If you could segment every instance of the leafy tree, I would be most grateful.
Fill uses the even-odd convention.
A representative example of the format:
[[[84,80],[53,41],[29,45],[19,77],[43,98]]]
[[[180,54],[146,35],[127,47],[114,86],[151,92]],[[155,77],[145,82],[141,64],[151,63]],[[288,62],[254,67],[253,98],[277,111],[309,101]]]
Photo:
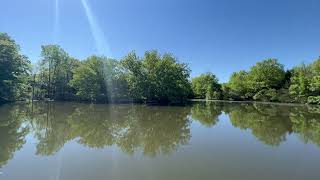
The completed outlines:
[[[162,55],[155,51],[146,51],[143,57],[138,57],[135,52],[131,52],[120,61],[103,57],[92,56],[81,62],[71,56],[58,45],[47,45],[41,46],[41,58],[38,64],[34,66],[32,76],[30,76],[31,65],[26,56],[21,55],[19,46],[6,33],[0,33],[0,103],[19,100],[29,98],[32,91],[32,98],[41,100],[47,98],[57,100],[79,100],[99,102],[109,102],[134,100],[155,103],[179,103],[184,102],[190,97],[210,99],[243,100],[309,103],[311,104],[320,104],[320,58],[308,65],[303,64],[286,71],[283,65],[279,63],[277,59],[268,59],[258,62],[247,71],[242,70],[232,74],[228,82],[221,85],[215,75],[209,72],[196,77],[189,81],[190,69],[186,64],[180,62],[172,55],[167,53]]]
[[[311,70],[314,75],[320,75],[320,57],[314,61],[311,65]]]
[[[273,100],[279,102],[289,103],[293,102],[293,99],[289,92],[288,88],[282,88],[278,90],[277,89],[276,94],[277,92],[276,97],[273,97]]]
[[[42,49],[41,54],[42,58],[40,62],[39,82],[41,87],[47,89],[47,93],[46,97],[51,99],[64,100],[69,99],[73,91],[74,90],[70,89],[69,82],[72,78],[72,71],[77,65],[78,61],[75,59],[70,57],[60,46],[56,45],[45,45],[40,48]]]
[[[293,70],[293,74],[291,80],[291,84],[289,88],[289,90],[290,94],[294,96],[296,101],[305,102],[305,101],[307,97],[310,93],[309,89],[310,81],[311,77],[312,79],[312,74],[309,67],[303,64],[299,66],[294,68]]]
[[[309,88],[310,92],[310,96],[308,97],[307,102],[311,104],[319,104],[320,106],[320,58],[317,59],[317,60],[310,65],[310,70],[312,74],[312,78],[310,80]]]
[[[192,89],[194,94],[196,98],[215,99],[220,99],[222,94],[221,90],[221,86],[218,82],[218,80],[214,74],[210,73],[204,73],[206,74],[201,74],[201,75],[192,79]]]
[[[74,72],[73,78],[70,83],[71,87],[75,88],[77,92],[76,94],[81,100],[101,102],[108,102],[122,98],[127,98],[127,83],[125,80],[125,76],[120,66],[119,62],[113,59],[109,59],[104,57],[92,56],[86,60],[81,62],[79,66],[73,70],[73,74]]]
[[[313,77],[312,78],[310,81],[310,85],[309,89],[312,93],[312,95],[318,95],[319,97],[320,93],[320,58],[317,59],[317,60],[310,65],[310,67],[312,74]]]
[[[238,100],[243,99],[247,99],[248,91],[249,93],[248,86],[248,72],[241,70],[243,71],[235,72],[231,75],[229,82],[226,86],[229,88],[230,95],[232,99]]]
[[[267,59],[260,62],[257,62],[256,65],[251,67],[249,72],[243,71],[233,73],[229,81],[228,85],[231,91],[234,95],[235,99],[244,99],[264,101],[277,101],[277,90],[283,87],[286,82],[286,78],[291,74],[285,72],[283,65],[279,63],[276,59]]]
[[[320,94],[320,77],[319,75],[317,76],[312,77],[310,84],[310,88],[309,86],[310,91],[316,94]]]
[[[186,100],[191,91],[190,84],[188,80],[190,73],[190,71],[186,64],[180,63],[170,54],[165,54],[161,56],[157,51],[147,51],[143,58],[139,58],[134,52],[129,53],[121,62],[126,72],[126,77],[128,84],[130,93],[133,98],[143,99],[149,101],[154,101],[160,103],[177,103],[182,102]]]
[[[135,99],[143,99],[147,97],[144,97],[146,93],[147,79],[147,73],[144,68],[142,62],[136,54],[135,52],[130,52],[129,54],[124,57],[121,61],[121,63],[125,70],[125,76],[127,83],[128,81],[129,91],[130,97],[131,97]]]
[[[157,71],[155,71],[155,76],[149,74],[150,79],[148,80],[150,84],[154,78],[156,83],[155,86],[156,91],[154,99],[161,102],[181,102],[185,101],[191,92],[191,88],[190,83],[188,79],[190,75],[190,71],[186,64],[178,63],[177,59],[170,54],[164,54],[160,60],[157,63],[156,67]],[[151,53],[156,53],[155,51]],[[154,97],[149,97],[152,99]]]
[[[256,65],[252,67],[251,67],[248,78],[250,87],[248,87],[258,92],[259,90],[266,89],[271,89],[269,88],[279,89],[281,86],[285,78],[285,75],[284,66],[281,64],[275,59],[267,59],[260,62],[256,63]]]
[[[27,97],[28,89],[29,91],[28,79],[30,72],[30,63],[26,56],[20,54],[20,47],[16,44],[14,40],[10,38],[6,33],[0,33],[0,103],[2,102],[13,101],[21,99]]]
[[[78,67],[74,69],[73,74],[74,73],[73,79],[71,80],[70,85],[77,90],[76,96],[77,95],[81,100],[98,101],[107,101],[107,89],[104,74],[104,62],[102,58],[95,56],[91,56],[86,60],[81,62],[79,66]]]
[[[307,100],[308,103],[311,104],[316,104],[320,105],[320,96],[309,96]]]
[[[294,68],[293,68],[292,72],[291,83],[289,89],[290,94],[294,97],[294,101],[299,102],[303,102],[303,103],[307,102],[313,104],[320,104],[320,59],[315,60],[312,64],[308,65],[303,64]]]
[[[274,89],[262,89],[262,90],[256,93],[253,97],[254,100],[261,101],[276,101],[277,99],[277,91]]]
[[[222,98],[224,100],[232,100],[231,95],[231,90],[229,86],[228,87],[228,83],[223,83],[221,84]]]

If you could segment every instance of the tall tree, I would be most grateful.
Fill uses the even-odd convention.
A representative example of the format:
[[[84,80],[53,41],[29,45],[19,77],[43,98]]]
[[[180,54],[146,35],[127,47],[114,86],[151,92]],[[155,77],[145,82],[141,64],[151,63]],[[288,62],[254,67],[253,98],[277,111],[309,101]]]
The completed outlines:
[[[10,38],[6,33],[0,33],[0,102],[13,101],[26,97],[29,89],[29,86],[27,82],[30,72],[30,62],[26,56],[22,55],[20,51],[20,47],[16,44],[14,40]]]
[[[45,45],[40,48],[42,48],[41,55],[42,58],[40,62],[40,73],[42,78],[43,78],[42,82],[46,84],[42,86],[47,88],[47,98],[54,99],[63,100],[67,99],[67,95],[70,91],[68,84],[71,79],[72,75],[72,69],[77,65],[77,60],[69,57],[69,56],[60,46],[56,45]]]

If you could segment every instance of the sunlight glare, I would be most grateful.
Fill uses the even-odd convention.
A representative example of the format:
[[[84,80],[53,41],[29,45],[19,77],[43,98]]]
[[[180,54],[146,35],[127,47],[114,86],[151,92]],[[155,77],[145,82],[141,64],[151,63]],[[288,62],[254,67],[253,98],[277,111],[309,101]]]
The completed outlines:
[[[109,45],[106,40],[106,38],[102,30],[98,24],[96,19],[91,10],[86,0],[81,0],[83,6],[89,23],[93,38],[94,38],[96,47],[99,55],[106,55],[106,56],[110,57],[112,56]]]

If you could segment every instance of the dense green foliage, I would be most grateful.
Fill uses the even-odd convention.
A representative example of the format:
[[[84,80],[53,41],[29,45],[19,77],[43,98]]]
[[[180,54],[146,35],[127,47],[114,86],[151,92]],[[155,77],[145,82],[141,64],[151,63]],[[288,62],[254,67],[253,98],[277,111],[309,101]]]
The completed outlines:
[[[0,103],[3,102],[27,99],[31,98],[41,100],[45,99],[56,100],[75,100],[106,103],[113,102],[131,102],[135,101],[154,103],[183,103],[189,98],[211,99],[218,100],[245,100],[320,104],[320,58],[309,65],[303,64],[286,71],[283,65],[279,63],[277,59],[268,59],[258,62],[247,71],[243,70],[233,73],[227,83],[221,84],[213,73],[206,73],[190,79],[190,68],[185,64],[179,62],[173,55],[166,53],[162,55],[155,51],[146,51],[143,57],[139,57],[135,52],[131,52],[119,60],[98,56],[92,56],[82,61],[72,58],[59,45],[45,45],[41,47],[41,58],[38,64],[33,69],[33,74],[30,73],[31,67],[30,63],[26,57],[20,54],[19,46],[6,34],[0,33]]]
[[[309,65],[307,65],[303,64],[297,67],[296,67],[292,70],[292,74],[291,83],[289,88],[289,92],[293,95],[295,101],[302,102],[307,102],[313,104],[320,104],[320,58],[313,63]]]
[[[214,80],[215,76],[211,74],[203,74],[198,77],[192,79],[193,92],[196,97],[210,99],[239,100],[246,100],[280,102],[286,102],[320,104],[320,59],[317,60],[309,65],[303,64],[293,68],[292,70],[285,71],[284,66],[275,59],[267,59],[260,62],[258,62],[247,71],[242,70],[238,72],[234,72],[227,83],[220,85],[215,81],[215,87],[220,87],[222,92],[222,96],[213,98],[208,98],[204,93],[209,90],[206,88],[211,81],[210,75]],[[218,88],[214,89],[219,92]]]
[[[42,51],[41,52],[41,59],[39,63],[39,70],[36,75],[37,81],[36,79],[37,90],[35,96],[39,99],[46,98],[60,100],[67,100],[74,99],[73,95],[74,91],[69,85],[69,83],[73,77],[72,71],[78,64],[78,60],[70,57],[60,46],[56,45],[47,45],[41,47]]]
[[[286,73],[285,73],[283,65],[279,64],[276,59],[268,59],[257,63],[254,67],[253,65],[248,72],[244,71],[233,73],[227,86],[229,87],[230,94],[229,98],[237,100],[250,100],[271,101],[276,101],[277,90],[281,89],[285,81],[285,77]]]
[[[28,80],[28,76],[30,72],[30,63],[26,56],[25,56],[20,53],[20,49],[18,45],[8,35],[4,33],[0,33],[0,103],[5,102],[19,100],[29,96],[25,94],[28,90],[29,86]]]
[[[36,66],[33,67],[33,73],[30,73],[30,64],[26,57],[19,53],[19,47],[15,43],[8,35],[1,33],[0,36],[0,102],[19,100],[25,98],[43,100],[75,100],[108,103],[106,102],[142,101],[154,103],[180,103],[185,102],[192,92],[191,85],[189,81],[190,71],[187,65],[179,62],[175,57],[170,54],[165,54],[161,55],[156,51],[147,51],[142,58],[138,57],[133,51],[120,60],[110,59],[105,57],[93,56],[81,61],[71,57],[59,45],[45,45],[41,47],[41,58]]]
[[[176,103],[185,101],[191,92],[191,87],[188,79],[189,77],[190,71],[186,64],[178,63],[177,59],[170,54],[165,54],[162,56],[155,51],[147,51],[142,59],[140,58],[133,52],[127,55],[121,62],[125,70],[126,76],[127,81],[129,86],[129,90],[131,97],[140,99],[144,99],[148,101],[155,102],[165,103],[170,102]]]
[[[71,87],[76,88],[76,94],[81,100],[101,102],[108,102],[119,99],[128,97],[127,87],[127,83],[125,80],[123,71],[121,71],[121,67],[119,62],[115,60],[102,57],[93,56],[79,63],[79,66],[73,70],[73,78],[70,83]]]
[[[76,91],[76,96],[83,100],[98,102],[116,102],[130,99],[135,100],[139,100],[158,103],[180,103],[185,101],[191,92],[189,80],[189,68],[184,64],[180,64],[171,54],[165,54],[162,56],[155,51],[146,51],[144,58],[139,58],[134,52],[130,53],[120,61],[103,57],[92,56],[85,60],[80,62],[78,67],[74,68],[73,73],[73,78],[69,83]]]
[[[248,75],[248,73],[244,71],[239,71],[241,72],[236,72],[232,74],[228,83],[224,85],[225,91],[228,90],[228,93],[224,95],[226,96],[229,95],[230,99],[238,100],[242,99],[246,99],[247,95],[247,94],[249,91],[247,83]]]
[[[196,98],[209,99],[220,99],[221,97],[221,86],[218,82],[218,80],[214,74],[210,73],[204,73],[206,74],[201,74],[201,75],[192,79],[192,88],[194,95]]]

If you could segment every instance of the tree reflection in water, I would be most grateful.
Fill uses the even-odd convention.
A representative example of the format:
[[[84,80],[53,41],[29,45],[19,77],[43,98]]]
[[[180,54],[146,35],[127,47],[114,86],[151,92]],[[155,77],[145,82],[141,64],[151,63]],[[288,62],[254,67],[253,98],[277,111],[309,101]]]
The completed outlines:
[[[108,105],[72,103],[43,103],[39,102],[34,104],[8,105],[0,106],[0,167],[7,163],[13,156],[16,151],[22,148],[27,134],[31,132],[37,141],[36,146],[36,154],[46,156],[52,155],[59,151],[67,142],[75,140],[79,143],[91,148],[103,148],[114,145],[118,147],[124,152],[128,154],[133,154],[141,151],[144,155],[153,156],[175,152],[180,146],[189,143],[191,136],[191,127],[190,125],[192,120],[198,121],[203,125],[207,127],[215,126],[219,121],[219,117],[223,112],[228,116],[231,123],[234,127],[250,131],[259,141],[265,144],[273,146],[278,146],[285,141],[289,134],[297,134],[304,143],[312,143],[320,146],[320,107],[277,105],[272,104],[226,103],[216,102],[196,103],[190,106],[175,106],[171,107],[167,106],[125,105]]]
[[[263,143],[270,145],[278,146],[282,142],[286,140],[286,135],[292,132],[291,127],[291,122],[288,113],[289,108],[286,106],[279,108],[275,105],[271,105],[253,104],[255,105],[247,104],[242,104],[244,105],[233,106],[231,111],[229,114],[230,120],[233,126],[242,129],[250,129],[253,135],[259,139]]]
[[[202,125],[209,127],[216,125],[218,123],[219,119],[218,119],[222,112],[222,110],[223,104],[215,102],[206,102],[204,103],[197,103],[192,106],[191,111],[191,117],[195,120],[199,121]]]
[[[311,143],[318,144],[316,145],[320,146],[320,108],[318,107],[307,107],[301,108],[295,107],[293,112],[291,112],[290,117],[290,118],[292,122],[292,128],[294,132],[299,134],[300,139],[301,139],[306,143],[310,142]]]
[[[5,105],[0,107],[0,162],[0,168],[7,163],[7,161],[11,159],[13,156],[15,151],[16,151],[22,148],[22,147],[25,142],[25,137],[28,133],[29,132],[29,128],[25,126],[22,125],[23,115],[24,106],[17,105],[11,106],[13,105]]]
[[[120,147],[126,153],[132,154],[137,150],[141,149],[145,155],[155,156],[160,153],[169,153],[173,151],[180,145],[188,143],[191,136],[189,127],[190,123],[188,116],[190,109],[189,107],[158,107],[139,105],[98,105],[76,104],[70,105],[70,103],[55,103],[48,106],[48,110],[42,109],[46,107],[40,104],[34,106],[33,117],[31,121],[35,135],[38,140],[37,149],[37,154],[44,155],[51,155],[58,151],[66,142],[77,138],[79,143],[94,148],[102,148],[107,146],[116,145]]]
[[[310,106],[280,105],[276,104],[246,103],[235,103],[209,102],[204,103],[197,103],[192,106],[191,113],[192,118],[200,122],[206,126],[214,126],[218,121],[221,112],[226,113],[229,117],[229,119],[233,126],[245,130],[250,130],[252,134],[261,142],[268,145],[278,146],[285,141],[288,134],[295,133],[299,135],[304,142],[310,142],[320,146],[320,107]]]

